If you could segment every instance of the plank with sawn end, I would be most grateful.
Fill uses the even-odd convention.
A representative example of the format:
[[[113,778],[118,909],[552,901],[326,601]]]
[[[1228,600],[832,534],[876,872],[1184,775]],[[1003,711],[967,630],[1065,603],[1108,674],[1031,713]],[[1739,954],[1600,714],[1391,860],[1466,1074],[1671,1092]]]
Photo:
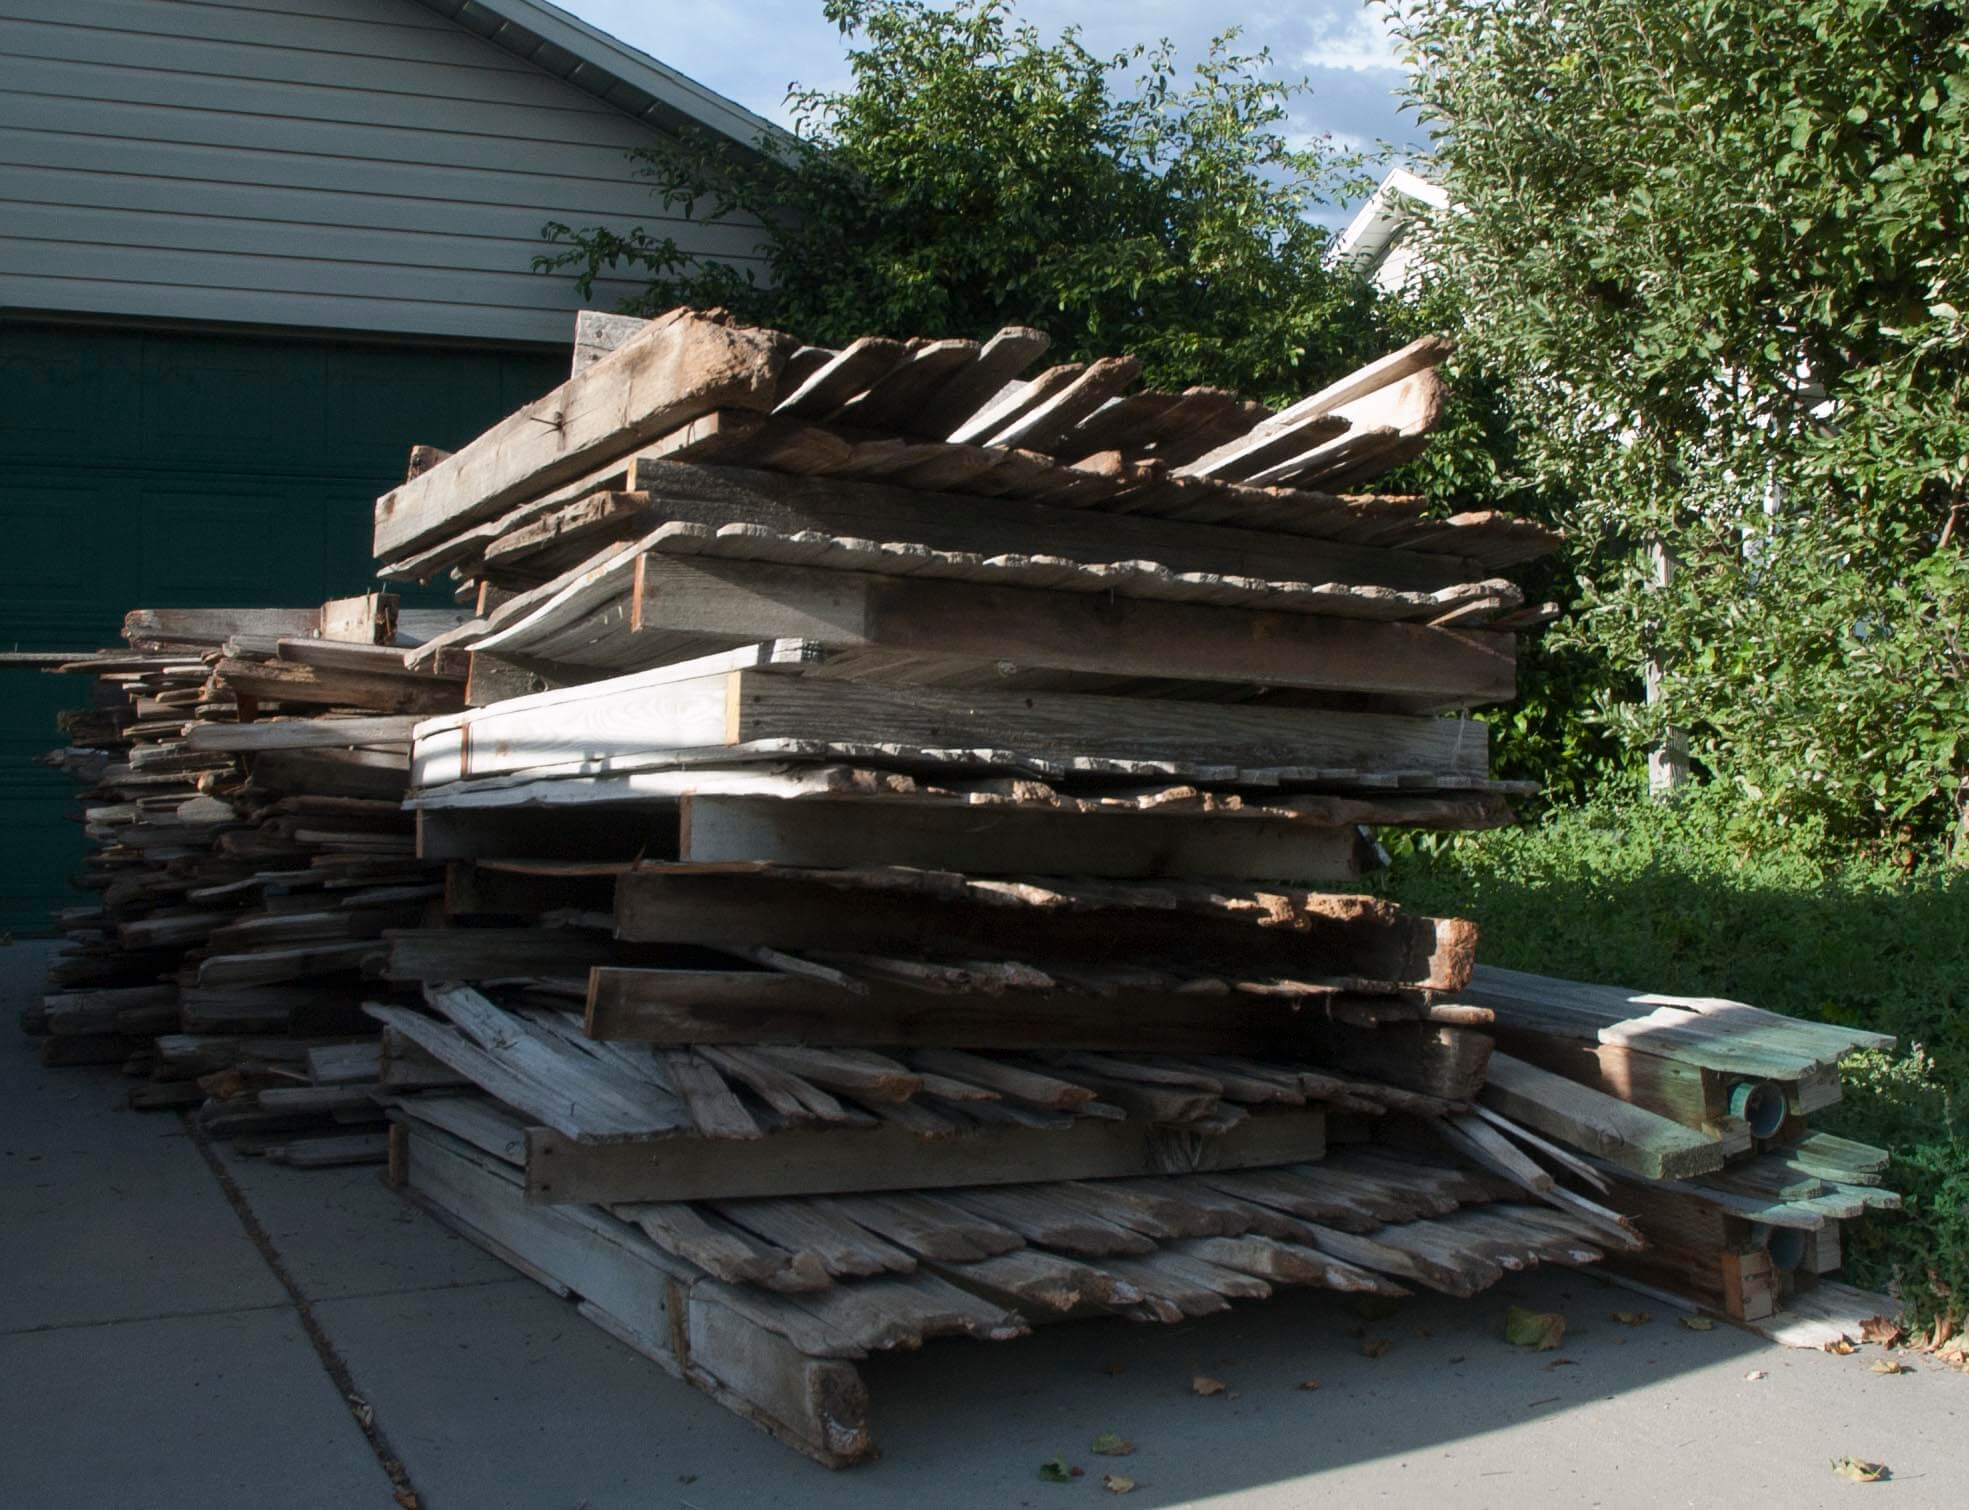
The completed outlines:
[[[780,370],[791,351],[775,333],[738,327],[681,308],[652,321],[619,347],[540,399],[496,425],[444,462],[377,499],[373,550],[378,559],[392,559],[578,475],[716,408],[763,410],[772,406]]]
[[[1480,1099],[1487,1106],[1577,1148],[1649,1178],[1683,1178],[1722,1169],[1725,1159],[1724,1144],[1651,1111],[1503,1053],[1491,1054]]]

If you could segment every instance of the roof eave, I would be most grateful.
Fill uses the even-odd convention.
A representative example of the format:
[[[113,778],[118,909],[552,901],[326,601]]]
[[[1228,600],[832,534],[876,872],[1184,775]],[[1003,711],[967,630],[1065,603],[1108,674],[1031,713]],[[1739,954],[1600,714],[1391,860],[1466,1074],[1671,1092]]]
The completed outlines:
[[[783,128],[546,0],[416,0],[420,4],[524,60],[572,84],[626,114],[670,133],[694,127],[714,131],[749,149],[795,140]]]

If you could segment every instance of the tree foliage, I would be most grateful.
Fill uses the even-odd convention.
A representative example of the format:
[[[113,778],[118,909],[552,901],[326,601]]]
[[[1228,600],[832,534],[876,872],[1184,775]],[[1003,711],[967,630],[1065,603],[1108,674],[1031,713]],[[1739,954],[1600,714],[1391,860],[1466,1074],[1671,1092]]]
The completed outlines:
[[[1566,497],[1584,603],[1568,635],[1624,666],[1658,655],[1670,668],[1663,703],[1647,711],[1606,688],[1603,711],[1641,743],[1670,721],[1690,729],[1697,755],[1772,820],[1918,850],[1948,832],[1969,758],[1969,573],[1962,554],[1969,461],[1969,335],[1960,306],[1969,265],[1969,16],[1957,6],[1866,0],[1411,0],[1402,23],[1415,71],[1412,96],[1439,136],[1437,171],[1457,208],[1428,227],[1432,256],[1458,287],[1469,354],[1505,381],[1529,478]],[[1674,583],[1657,591],[1645,548],[1657,540],[1674,554]]]
[[[918,0],[827,0],[824,11],[848,39],[852,83],[842,91],[791,90],[796,136],[763,138],[754,150],[702,135],[641,153],[639,167],[667,210],[710,222],[762,225],[764,268],[687,256],[669,235],[549,226],[565,249],[542,265],[574,269],[587,283],[604,270],[630,268],[651,280],[640,308],[715,304],[835,347],[865,333],[981,337],[1014,322],[1046,330],[1063,360],[1132,350],[1155,385],[1213,384],[1272,398],[1296,397],[1331,374],[1378,355],[1384,338],[1372,291],[1360,277],[1322,261],[1331,237],[1313,218],[1326,196],[1346,191],[1357,165],[1323,144],[1297,145],[1287,133],[1287,108],[1298,87],[1273,79],[1267,55],[1239,53],[1227,32],[1188,75],[1179,70],[1167,44],[1099,58],[1070,30],[1049,43],[1002,0],[962,0],[947,9]]]

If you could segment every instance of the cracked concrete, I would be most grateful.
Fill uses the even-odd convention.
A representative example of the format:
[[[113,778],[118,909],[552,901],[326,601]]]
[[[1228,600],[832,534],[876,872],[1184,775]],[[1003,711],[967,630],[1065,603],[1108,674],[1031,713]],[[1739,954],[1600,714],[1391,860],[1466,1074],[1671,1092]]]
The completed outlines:
[[[209,1165],[177,1116],[125,1110],[126,1081],[108,1069],[43,1070],[10,1023],[17,1004],[40,991],[47,946],[19,945],[0,958],[0,1508],[127,1505],[214,1510],[391,1508],[404,1482],[426,1510],[745,1510],[765,1506],[910,1510],[1107,1503],[1099,1477],[1119,1470],[1137,1481],[1129,1506],[1435,1505],[1440,1507],[1739,1506],[1750,1495],[1797,1508],[1885,1499],[1907,1508],[1961,1504],[1960,1454],[1969,1420],[1969,1378],[1923,1365],[1901,1377],[1871,1375],[1869,1359],[1783,1351],[1729,1327],[1691,1333],[1663,1313],[1634,1330],[1607,1317],[1646,1304],[1580,1273],[1526,1274],[1469,1303],[1423,1297],[1370,1324],[1339,1297],[1298,1292],[1184,1327],[1062,1326],[1008,1345],[946,1343],[865,1365],[884,1461],[833,1475],[786,1451],[385,1190],[374,1167],[310,1172],[268,1165],[218,1146]],[[1508,1304],[1562,1310],[1572,1324],[1559,1355],[1522,1353],[1497,1335]],[[1892,1481],[1860,1487],[1832,1477],[1828,1460],[1845,1453],[1888,1462]],[[1072,1485],[1042,1483],[1037,1467],[1058,1454],[1087,1472]],[[1139,1446],[1125,1461],[1091,1456],[1087,1443],[1111,1431]],[[1188,1389],[1198,1371],[1230,1386],[1209,1400]],[[1385,1356],[1363,1357],[1362,1335],[1391,1342]]]

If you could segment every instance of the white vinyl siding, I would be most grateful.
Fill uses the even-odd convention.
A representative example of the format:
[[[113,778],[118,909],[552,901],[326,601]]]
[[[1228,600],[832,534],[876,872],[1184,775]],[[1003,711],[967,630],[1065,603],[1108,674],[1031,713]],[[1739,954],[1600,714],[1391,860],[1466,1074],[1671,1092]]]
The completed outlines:
[[[752,228],[669,219],[623,154],[658,139],[654,129],[409,0],[0,0],[0,310],[194,320],[514,342],[567,342],[577,306],[615,304],[632,285],[604,282],[583,302],[569,278],[530,272],[544,221],[646,227],[692,250],[760,268]]]

